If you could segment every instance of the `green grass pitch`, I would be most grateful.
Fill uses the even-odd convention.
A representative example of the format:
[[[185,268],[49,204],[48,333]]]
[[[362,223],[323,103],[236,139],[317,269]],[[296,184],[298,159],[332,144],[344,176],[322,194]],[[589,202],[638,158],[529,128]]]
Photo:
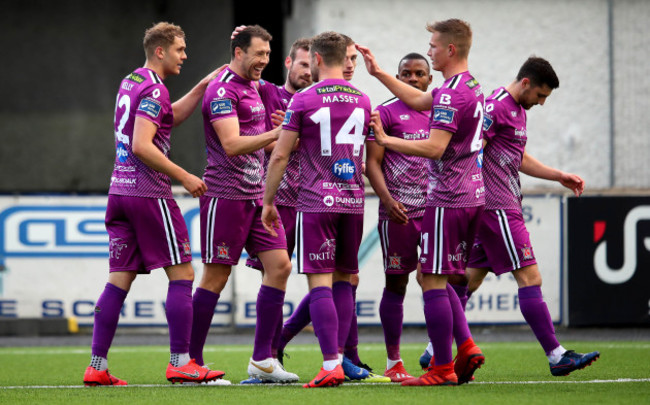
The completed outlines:
[[[113,347],[109,355],[109,367],[113,374],[130,382],[128,387],[82,387],[82,377],[90,356],[90,347],[24,347],[0,348],[0,404],[82,404],[260,404],[268,405],[283,404],[504,404],[530,405],[535,404],[650,404],[650,342],[601,341],[581,342],[563,342],[565,347],[581,352],[600,350],[601,358],[590,366],[565,377],[551,377],[546,359],[536,342],[500,343],[479,343],[486,357],[486,363],[476,374],[475,382],[456,387],[402,387],[398,384],[377,384],[347,383],[337,388],[305,389],[300,386],[314,377],[322,364],[318,345],[289,345],[287,349],[291,357],[285,361],[286,368],[302,377],[300,385],[285,385],[243,386],[236,384],[246,377],[246,364],[253,350],[250,345],[207,346],[204,357],[212,368],[226,371],[226,378],[233,382],[233,386],[185,386],[168,384],[164,375],[168,357],[168,347],[146,346]],[[385,350],[382,344],[361,344],[360,357],[378,371],[385,368]],[[419,376],[418,360],[423,344],[403,344],[401,353],[408,372]]]

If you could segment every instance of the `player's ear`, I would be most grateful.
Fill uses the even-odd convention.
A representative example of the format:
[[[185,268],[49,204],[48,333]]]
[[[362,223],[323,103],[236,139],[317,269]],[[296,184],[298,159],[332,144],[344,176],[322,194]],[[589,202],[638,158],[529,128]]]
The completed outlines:
[[[292,64],[292,60],[290,56],[287,56],[284,63],[287,70],[291,67]]]
[[[244,53],[243,49],[239,47],[235,47],[235,58],[237,59],[241,59],[242,54]]]
[[[164,58],[165,54],[165,50],[163,47],[159,46],[155,48],[154,54],[157,58],[162,60]]]

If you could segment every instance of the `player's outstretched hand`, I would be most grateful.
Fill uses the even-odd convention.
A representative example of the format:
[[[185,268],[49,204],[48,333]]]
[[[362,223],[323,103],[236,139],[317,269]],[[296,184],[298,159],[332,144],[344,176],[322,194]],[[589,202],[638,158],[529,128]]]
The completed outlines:
[[[372,111],[369,124],[374,133],[375,140],[378,145],[385,147],[389,137],[385,133],[381,122],[380,115],[378,111]]]
[[[579,176],[574,174],[568,173],[563,173],[558,181],[564,186],[572,190],[577,198],[583,193],[585,184],[584,180]]]
[[[194,175],[188,173],[188,175],[183,179],[182,184],[185,189],[195,198],[204,195],[207,190],[207,186],[201,179]]]
[[[374,76],[381,70],[375,58],[370,49],[362,45],[356,44],[355,46],[362,56],[368,72],[369,74]]]
[[[408,217],[406,214],[407,210],[404,205],[400,202],[392,198],[390,200],[383,204],[386,210],[391,221],[404,225],[408,223]]]
[[[276,111],[271,114],[271,120],[274,127],[276,127],[281,126],[284,120],[285,116],[285,111],[279,110],[274,110]]]
[[[232,33],[231,34],[231,40],[235,38],[239,33],[247,27],[246,25],[241,25],[237,27],[236,27]]]
[[[224,64],[213,71],[203,78],[201,82],[205,84],[207,86],[211,80],[212,80],[225,69],[228,65],[229,64]]]
[[[280,228],[279,216],[276,207],[273,205],[268,205],[264,204],[261,217],[263,225],[265,229],[271,236],[275,237],[279,236],[275,230]]]

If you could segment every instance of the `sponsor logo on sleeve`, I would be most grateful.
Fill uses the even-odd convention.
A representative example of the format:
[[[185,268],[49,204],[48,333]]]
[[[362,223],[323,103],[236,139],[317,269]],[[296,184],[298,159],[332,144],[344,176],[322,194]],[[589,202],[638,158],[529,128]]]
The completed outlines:
[[[138,111],[143,111],[148,115],[154,118],[158,117],[162,107],[157,101],[148,98],[144,98],[139,104]]]
[[[484,116],[483,125],[483,131],[488,131],[492,125],[493,123],[493,119],[492,119],[486,115]]]
[[[476,79],[472,78],[464,83],[471,89],[479,85],[478,81]]]
[[[452,123],[454,118],[455,112],[451,110],[443,108],[435,108],[434,106],[434,113],[433,120],[444,124],[450,124]]]
[[[232,101],[228,99],[223,99],[219,100],[212,100],[210,105],[211,107],[211,114],[216,115],[216,114],[220,115],[232,113]]]
[[[285,113],[285,117],[283,122],[282,125],[286,125],[290,122],[293,111],[289,110],[288,109]]]
[[[323,202],[327,207],[331,207],[334,203],[334,199],[333,196],[329,195],[328,195],[324,197]]]
[[[136,73],[130,73],[126,78],[126,79],[134,82],[140,84],[146,80],[145,77]]]

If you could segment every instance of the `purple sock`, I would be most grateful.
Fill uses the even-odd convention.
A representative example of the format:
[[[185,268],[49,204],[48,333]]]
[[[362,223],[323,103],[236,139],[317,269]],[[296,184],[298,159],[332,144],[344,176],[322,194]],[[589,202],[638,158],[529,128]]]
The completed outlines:
[[[193,317],[192,330],[189,349],[190,357],[195,359],[198,365],[204,365],[203,354],[203,349],[205,344],[216,306],[221,295],[202,288],[196,288],[192,301],[193,307]]]
[[[188,280],[176,280],[169,282],[167,297],[165,307],[169,330],[170,342],[170,353],[188,353],[192,326],[193,310],[192,305],[192,281]]]
[[[272,342],[271,349],[272,353],[272,357],[277,358],[278,356],[278,349],[282,332],[283,324],[283,320],[282,315],[278,320],[273,337]]]
[[[453,336],[456,342],[456,345],[459,346],[472,336],[468,326],[463,307],[460,300],[456,294],[455,289],[451,284],[447,284],[447,289],[453,317]]]
[[[283,350],[287,343],[311,322],[311,317],[309,308],[310,302],[310,294],[308,293],[303,298],[287,321],[284,323],[278,348]]]
[[[258,294],[256,307],[257,317],[253,353],[252,358],[256,361],[261,361],[272,356],[272,341],[279,321],[281,322],[285,291],[262,284]]]
[[[354,306],[351,283],[344,281],[338,281],[333,284],[332,291],[335,306],[339,324],[338,331],[338,342],[339,352],[342,353],[349,334]]]
[[[344,355],[349,359],[355,364],[361,363],[358,353],[358,330],[356,304],[356,294],[358,286],[352,285],[353,306],[352,317],[350,324],[350,330],[345,345],[344,351]]]
[[[107,283],[96,304],[94,316],[94,322],[92,344],[92,355],[94,355],[106,358],[116,331],[122,306],[127,295],[127,291],[121,289],[112,284]]]
[[[554,349],[560,345],[555,335],[555,330],[546,304],[543,299],[540,286],[530,286],[528,287],[519,288],[518,293],[520,309],[526,321],[530,326],[541,345],[547,355]]]
[[[452,362],[453,320],[453,316],[448,293],[446,289],[433,289],[423,293],[424,305],[424,311],[428,334],[435,354],[435,365],[445,365]]]
[[[389,360],[398,360],[401,358],[400,353],[400,340],[402,331],[403,319],[403,307],[404,295],[397,294],[386,289],[384,289],[379,308],[380,317],[384,333],[387,355]]]
[[[463,311],[465,311],[466,305],[469,298],[468,290],[468,286],[464,285],[462,285],[450,284],[453,289],[458,297],[460,301]]]
[[[338,336],[338,320],[336,312],[336,308],[333,298],[333,291],[328,287],[316,287],[310,291],[310,301],[309,308],[315,332],[325,361],[338,359],[337,334]]]

